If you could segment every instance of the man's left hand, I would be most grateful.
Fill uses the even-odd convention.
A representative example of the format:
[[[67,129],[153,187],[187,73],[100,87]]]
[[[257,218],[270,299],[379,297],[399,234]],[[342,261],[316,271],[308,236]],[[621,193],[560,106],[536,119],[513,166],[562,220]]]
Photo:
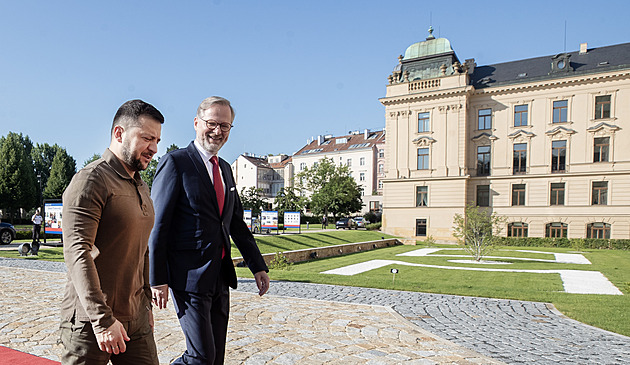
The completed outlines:
[[[270,283],[270,279],[265,271],[260,271],[254,274],[254,275],[257,286],[259,290],[259,296],[262,296],[268,291]]]

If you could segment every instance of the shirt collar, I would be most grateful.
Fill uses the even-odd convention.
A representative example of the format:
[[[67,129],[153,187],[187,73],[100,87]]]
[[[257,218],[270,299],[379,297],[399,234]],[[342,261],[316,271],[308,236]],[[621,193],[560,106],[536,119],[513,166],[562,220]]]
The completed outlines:
[[[108,147],[103,154],[102,157],[113,169],[117,173],[124,179],[132,179],[120,160],[118,158]],[[137,181],[141,181],[141,177],[137,171],[134,174],[133,179]]]
[[[194,145],[201,156],[203,161],[206,162],[207,162],[213,157],[217,155],[212,154],[204,149],[195,138],[194,143]]]

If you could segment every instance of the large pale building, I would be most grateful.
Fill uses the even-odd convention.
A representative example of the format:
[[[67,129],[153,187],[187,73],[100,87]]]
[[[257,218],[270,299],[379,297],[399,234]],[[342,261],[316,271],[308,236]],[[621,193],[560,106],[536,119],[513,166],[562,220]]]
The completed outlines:
[[[356,131],[344,136],[321,135],[310,141],[292,156],[292,162],[296,175],[306,168],[310,168],[321,159],[326,158],[331,159],[336,164],[348,166],[352,176],[362,189],[363,212],[371,211],[380,212],[382,203],[382,188],[381,181],[384,176],[384,154],[385,134],[384,130],[374,131],[367,129],[362,132]]]
[[[236,181],[237,188],[239,192],[244,188],[254,187],[262,190],[262,198],[271,204],[279,191],[286,186],[290,186],[293,178],[293,167],[291,163],[291,157],[283,154],[272,156],[257,156],[246,153],[240,155],[231,165]]]
[[[386,127],[383,229],[388,233],[404,236],[429,236],[443,240],[452,240],[453,215],[463,213],[466,205],[476,204],[507,218],[502,234],[510,236],[630,238],[630,43],[589,49],[584,42],[578,51],[478,67],[473,58],[460,62],[447,39],[430,36],[409,47],[390,76],[386,94],[380,101],[386,108]]]

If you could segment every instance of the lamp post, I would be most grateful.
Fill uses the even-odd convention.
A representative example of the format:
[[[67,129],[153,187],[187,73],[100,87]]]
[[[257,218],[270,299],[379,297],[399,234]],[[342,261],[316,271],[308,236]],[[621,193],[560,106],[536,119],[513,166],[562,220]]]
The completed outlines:
[[[39,183],[38,200],[38,204],[37,204],[40,209],[41,209],[42,201],[41,202],[42,194],[41,178],[41,174],[39,172],[37,175],[38,185]]]

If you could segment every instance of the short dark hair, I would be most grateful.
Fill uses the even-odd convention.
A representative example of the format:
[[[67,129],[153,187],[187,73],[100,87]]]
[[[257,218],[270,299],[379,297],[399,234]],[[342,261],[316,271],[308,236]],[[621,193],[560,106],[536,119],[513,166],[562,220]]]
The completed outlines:
[[[163,124],[164,122],[164,118],[160,111],[150,104],[138,99],[134,99],[126,102],[120,106],[114,118],[110,134],[112,134],[115,127],[119,125],[125,128],[128,128],[139,125],[138,118],[142,115],[148,116]]]

